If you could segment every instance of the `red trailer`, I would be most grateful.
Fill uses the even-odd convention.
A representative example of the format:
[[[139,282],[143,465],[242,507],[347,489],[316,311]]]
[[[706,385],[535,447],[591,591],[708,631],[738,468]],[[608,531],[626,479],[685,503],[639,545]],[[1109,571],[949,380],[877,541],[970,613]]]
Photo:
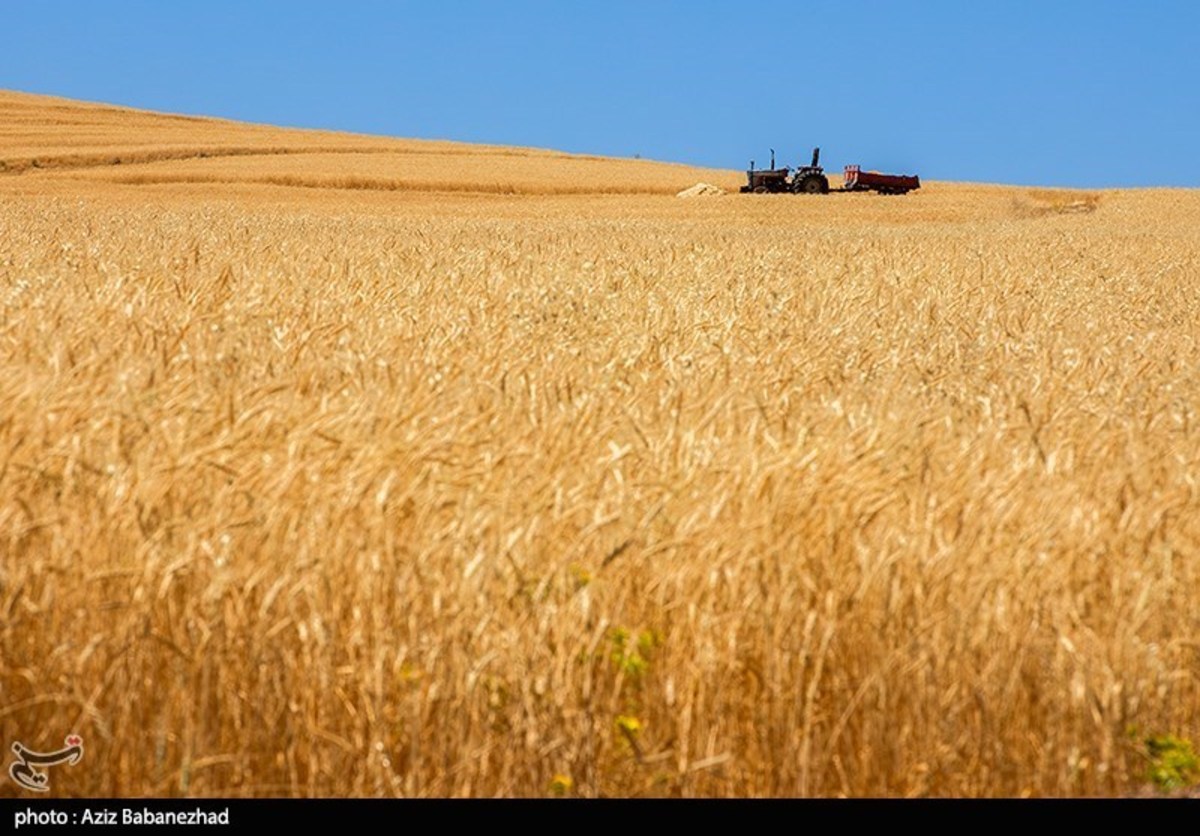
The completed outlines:
[[[914,175],[893,175],[870,171],[862,171],[859,165],[847,165],[844,170],[844,180],[843,191],[865,191],[872,190],[882,194],[904,194],[912,190],[919,189],[920,185],[919,177]]]

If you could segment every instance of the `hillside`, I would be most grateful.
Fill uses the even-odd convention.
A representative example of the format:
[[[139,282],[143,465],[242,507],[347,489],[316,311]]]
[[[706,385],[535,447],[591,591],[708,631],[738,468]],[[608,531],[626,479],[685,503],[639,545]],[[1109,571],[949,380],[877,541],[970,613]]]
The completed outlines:
[[[73,731],[85,739],[85,761],[52,772],[56,795],[476,796],[1119,795],[1183,789],[1194,777],[1163,755],[1163,740],[1184,752],[1200,734],[1200,485],[1200,338],[1200,192],[1186,190],[1074,191],[931,182],[913,196],[673,196],[698,180],[736,189],[740,173],[519,149],[281,129],[1,93],[0,106],[0,739],[50,751]]]
[[[0,173],[33,173],[46,178],[38,182],[58,187],[83,180],[123,185],[199,184],[236,185],[256,184],[297,187],[383,191],[544,195],[589,193],[672,194],[704,177],[727,179],[728,173],[646,161],[609,159],[534,149],[384,138],[329,132],[283,129],[215,119],[170,115],[0,91]]]

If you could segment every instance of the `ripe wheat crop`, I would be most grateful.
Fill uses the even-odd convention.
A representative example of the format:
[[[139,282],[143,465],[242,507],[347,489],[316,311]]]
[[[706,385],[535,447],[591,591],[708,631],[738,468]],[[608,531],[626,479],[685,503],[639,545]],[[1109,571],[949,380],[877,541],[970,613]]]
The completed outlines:
[[[52,772],[56,794],[453,796],[1086,795],[1142,793],[1149,785],[1151,735],[1200,736],[1200,294],[1200,193],[1168,189],[1079,195],[935,182],[911,197],[671,196],[699,180],[736,190],[740,175],[650,162],[262,128],[4,94],[0,100],[0,743],[53,748],[70,731],[87,741],[82,762]]]

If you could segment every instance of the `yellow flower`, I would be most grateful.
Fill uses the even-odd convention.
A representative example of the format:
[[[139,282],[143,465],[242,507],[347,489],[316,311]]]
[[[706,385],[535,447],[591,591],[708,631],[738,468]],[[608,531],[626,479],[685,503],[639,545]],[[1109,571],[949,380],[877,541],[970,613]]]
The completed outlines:
[[[624,715],[619,715],[615,721],[617,728],[621,731],[631,736],[636,736],[642,729],[642,724],[640,720],[634,716]]]

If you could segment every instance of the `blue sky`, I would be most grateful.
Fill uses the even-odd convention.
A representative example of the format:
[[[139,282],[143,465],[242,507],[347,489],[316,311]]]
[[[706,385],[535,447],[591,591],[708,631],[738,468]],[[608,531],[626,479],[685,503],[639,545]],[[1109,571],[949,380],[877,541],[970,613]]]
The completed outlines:
[[[297,126],[535,146],[743,168],[751,157],[765,163],[769,145],[779,150],[782,163],[799,161],[818,143],[830,168],[849,163],[943,179],[1074,186],[1200,185],[1200,3],[1169,0],[1151,3],[1071,0],[1016,0],[785,2],[584,0],[272,2],[249,0],[5,0],[0,87],[150,108]]]

